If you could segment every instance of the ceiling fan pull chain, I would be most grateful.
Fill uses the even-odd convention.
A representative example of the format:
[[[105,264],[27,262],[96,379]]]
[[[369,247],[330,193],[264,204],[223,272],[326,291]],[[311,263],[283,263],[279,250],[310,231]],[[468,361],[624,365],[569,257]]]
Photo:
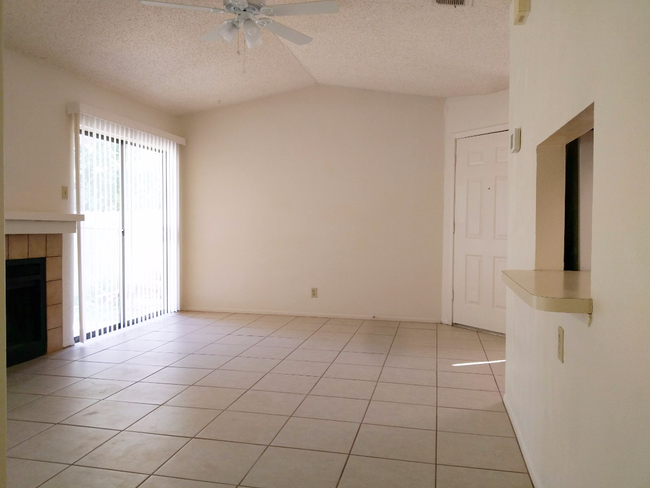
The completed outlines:
[[[246,74],[246,51],[248,50],[245,50],[243,56],[243,74]]]

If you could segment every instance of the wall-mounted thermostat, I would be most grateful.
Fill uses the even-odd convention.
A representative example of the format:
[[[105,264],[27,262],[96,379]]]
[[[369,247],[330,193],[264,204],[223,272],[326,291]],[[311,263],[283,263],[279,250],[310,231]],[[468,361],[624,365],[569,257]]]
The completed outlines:
[[[514,128],[510,133],[510,153],[519,153],[521,146],[521,128]]]
[[[531,9],[531,0],[514,0],[514,25],[524,25],[530,13]]]

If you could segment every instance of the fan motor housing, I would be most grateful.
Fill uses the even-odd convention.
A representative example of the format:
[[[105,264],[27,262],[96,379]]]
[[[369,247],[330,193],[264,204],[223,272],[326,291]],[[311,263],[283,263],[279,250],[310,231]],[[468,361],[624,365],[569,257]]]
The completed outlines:
[[[254,15],[258,15],[261,11],[264,6],[264,2],[251,3],[247,2],[243,2],[239,0],[224,0],[224,9],[228,12],[234,14],[248,13]]]

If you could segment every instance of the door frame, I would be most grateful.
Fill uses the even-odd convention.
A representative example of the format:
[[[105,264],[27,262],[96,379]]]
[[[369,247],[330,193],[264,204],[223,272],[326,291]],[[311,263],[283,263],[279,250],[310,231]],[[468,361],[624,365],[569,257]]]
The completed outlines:
[[[447,139],[445,147],[444,193],[443,236],[442,290],[441,311],[441,323],[449,325],[453,325],[453,300],[454,268],[454,235],[456,192],[456,171],[457,141],[461,139],[500,132],[509,131],[509,124],[500,124],[493,126],[450,134]]]

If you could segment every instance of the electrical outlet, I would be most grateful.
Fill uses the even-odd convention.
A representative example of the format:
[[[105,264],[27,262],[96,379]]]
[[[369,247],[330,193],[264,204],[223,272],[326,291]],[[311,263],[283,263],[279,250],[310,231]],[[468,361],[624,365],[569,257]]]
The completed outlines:
[[[562,327],[558,327],[558,358],[563,364],[564,362],[564,330]]]
[[[311,288],[311,298],[317,298],[318,296],[318,289],[316,288]]]
[[[66,186],[62,186],[62,199],[68,200],[68,187]]]

